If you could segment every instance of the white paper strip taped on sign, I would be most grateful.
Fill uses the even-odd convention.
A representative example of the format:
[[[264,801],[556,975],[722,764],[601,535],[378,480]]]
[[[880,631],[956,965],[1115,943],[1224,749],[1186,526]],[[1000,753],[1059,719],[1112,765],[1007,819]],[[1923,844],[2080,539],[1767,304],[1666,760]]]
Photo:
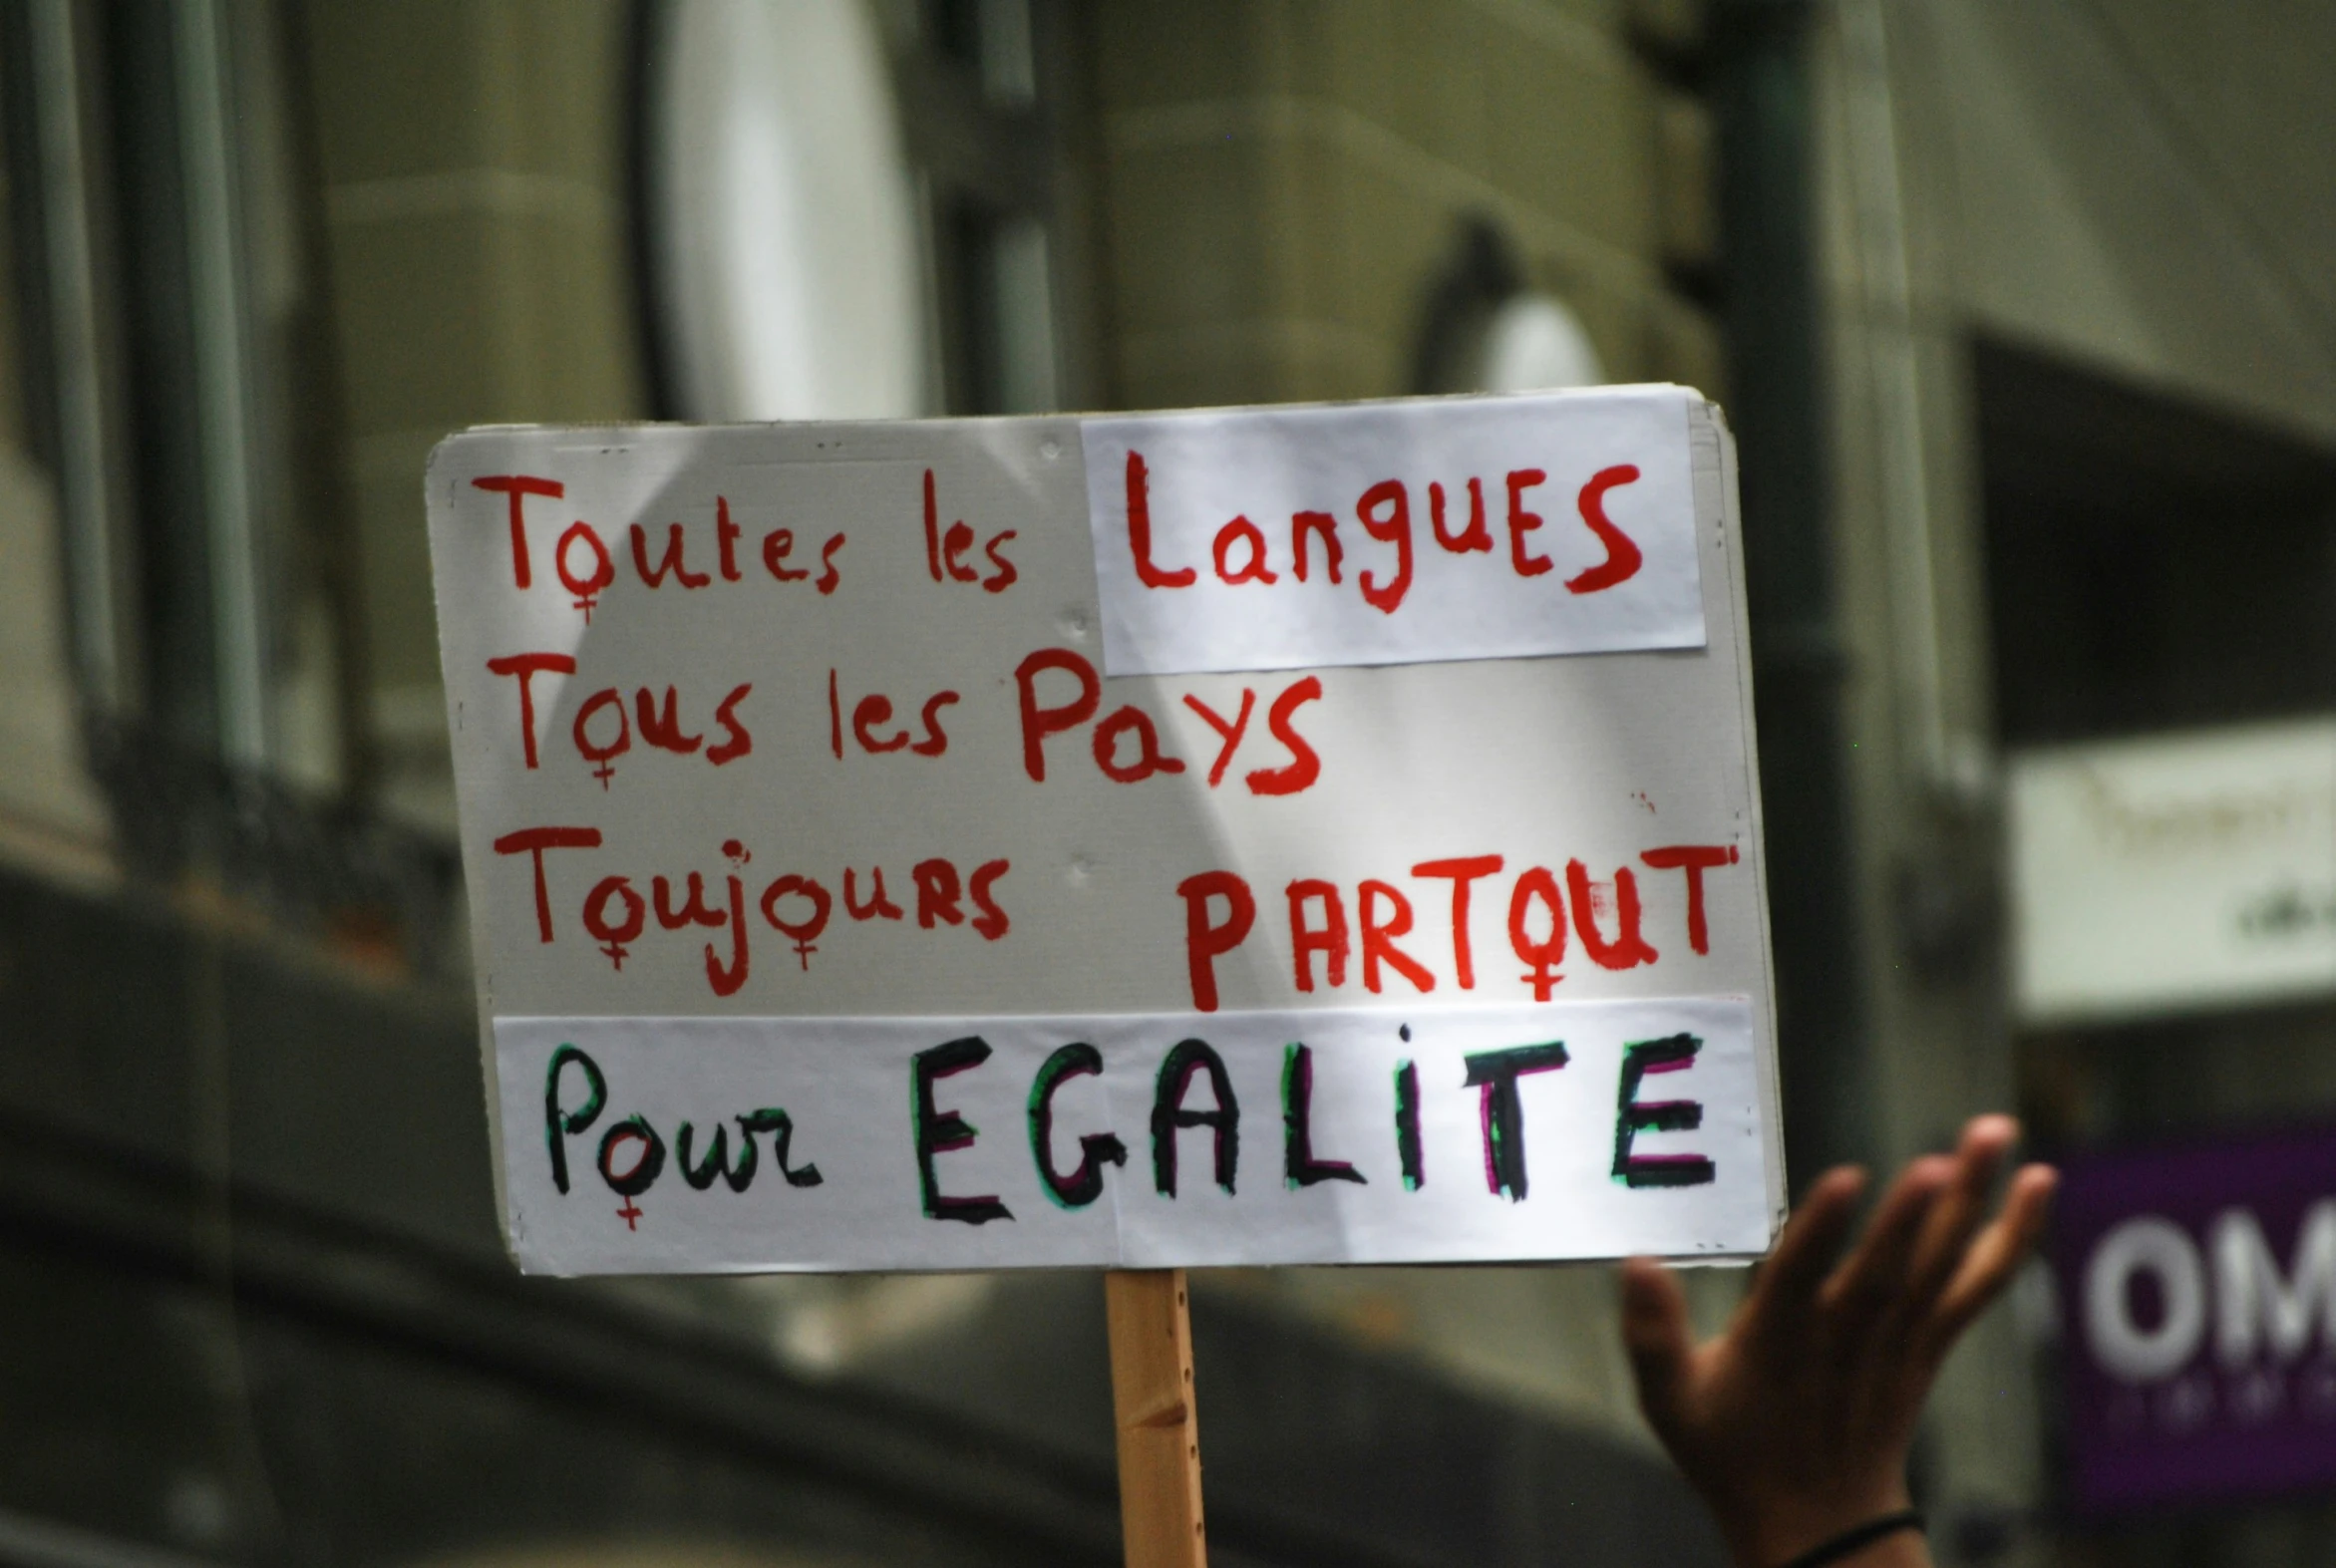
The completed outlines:
[[[2336,992],[2336,723],[2311,720],[2116,740],[2038,750],[2011,759],[2008,801],[2017,1005],[2024,1020],[2055,1024],[2130,1018]]]
[[[1705,641],[1687,425],[1694,401],[1676,388],[1648,388],[1586,394],[1089,419],[1082,428],[1109,675],[1166,674],[1698,647]]]
[[[984,1268],[1005,1264],[1149,1266],[1609,1257],[1640,1250],[1718,1257],[1756,1255],[1768,1242],[1768,1194],[1758,1181],[1717,1179],[1761,1170],[1762,1114],[1749,1002],[1737,1000],[1023,1019],[501,1019],[497,1028],[502,1102],[535,1109],[540,1126],[504,1145],[515,1246],[527,1266],[558,1271]]]
[[[1763,1246],[1782,1197],[1767,947],[1732,463],[1724,426],[1708,404],[1677,388],[1192,416],[1165,444],[1143,422],[1065,418],[717,428],[487,429],[445,442],[427,479],[438,599],[501,1190],[515,1255],[531,1270],[969,1267],[1594,1256],[1745,1256]],[[1130,456],[1148,465],[1155,568],[1196,562],[1239,614],[1177,598],[1142,632],[1152,675],[1115,674],[1108,649]],[[1205,1122],[1174,1140],[1186,1179],[1173,1199],[1152,1165],[1160,1076],[1184,1041],[1199,1041],[1242,1108],[1235,1195],[1193,1175],[1213,1158]],[[1051,1100],[1057,1171],[1076,1169],[1082,1137],[1115,1136],[1126,1162],[1102,1161],[1086,1201],[1044,1191],[1027,1125],[1034,1082],[1057,1052],[1093,1047]],[[1223,580],[1178,474],[1207,472],[1243,507],[1277,582]],[[1524,1075],[1501,1101],[1522,1117],[1511,1136],[1468,1059],[1558,1043],[1564,1068]],[[1361,1181],[1287,1174],[1293,1073],[1318,1158],[1352,1164]],[[1398,1142],[1398,1062],[1411,1062],[1425,1180],[1407,1185]],[[1213,1072],[1186,1053],[1164,1114],[1216,1109]],[[1311,550],[1306,588],[1334,586],[1354,602],[1294,603],[1294,536]],[[944,1199],[993,1194],[1013,1217],[974,1223]],[[1603,620],[1576,607],[1648,588],[1650,606]],[[938,1074],[930,1053],[977,1039],[987,1055]],[[1476,547],[1471,480],[1484,492],[1490,551]],[[1226,547],[1223,578],[1242,576],[1246,533]],[[1529,1197],[1487,1149],[1529,1165]]]

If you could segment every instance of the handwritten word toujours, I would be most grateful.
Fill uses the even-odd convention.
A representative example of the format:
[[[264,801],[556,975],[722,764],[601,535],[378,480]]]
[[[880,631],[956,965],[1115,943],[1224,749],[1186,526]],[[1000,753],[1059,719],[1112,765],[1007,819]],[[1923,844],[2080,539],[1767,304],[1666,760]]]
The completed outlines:
[[[1561,874],[1541,865],[1526,867],[1512,878],[1507,903],[1506,935],[1536,1001],[1549,1001],[1567,952],[1569,923],[1589,961],[1605,970],[1624,970],[1657,962],[1661,954],[1644,936],[1641,898],[1634,869],[1619,866],[1609,881],[1595,881],[1583,860],[1571,859]],[[1304,993],[1346,986],[1350,958],[1359,947],[1361,985],[1380,995],[1391,972],[1421,995],[1435,991],[1439,978],[1427,962],[1398,943],[1415,929],[1415,912],[1410,895],[1391,881],[1364,878],[1355,889],[1353,922],[1343,888],[1330,880],[1300,877],[1284,887],[1295,989]],[[1186,876],[1175,889],[1184,902],[1188,979],[1195,1009],[1211,1013],[1220,1005],[1214,962],[1239,948],[1250,937],[1258,916],[1257,898],[1244,877],[1221,868]],[[1411,867],[1411,877],[1449,883],[1451,974],[1459,990],[1476,989],[1471,897],[1476,883],[1502,873],[1506,861],[1497,853],[1423,861]],[[1675,844],[1646,849],[1638,858],[1648,869],[1681,871],[1685,880],[1685,934],[1695,955],[1710,953],[1704,872],[1738,863],[1741,854],[1733,844]]]
[[[1329,585],[1342,585],[1346,552],[1335,513],[1301,508],[1289,516],[1287,554],[1278,553],[1263,527],[1243,513],[1221,524],[1210,545],[1213,576],[1224,585],[1275,585],[1286,575],[1300,585],[1311,581],[1317,557]],[[1393,549],[1392,562],[1383,557],[1356,574],[1355,586],[1366,603],[1391,616],[1399,610],[1414,583],[1416,548],[1411,487],[1392,477],[1366,487],[1354,503],[1354,516],[1369,539]],[[1644,562],[1639,545],[1605,514],[1607,492],[1641,477],[1635,465],[1616,465],[1601,470],[1579,488],[1574,501],[1581,520],[1607,551],[1604,559],[1563,581],[1566,591],[1578,595],[1605,591],[1634,577]],[[1195,564],[1164,565],[1157,557],[1151,507],[1151,470],[1142,454],[1131,449],[1126,461],[1126,530],[1138,580],[1148,591],[1191,588],[1200,578]],[[1551,573],[1555,564],[1530,537],[1546,520],[1526,504],[1532,490],[1548,481],[1545,470],[1521,467],[1504,473],[1506,564],[1516,576],[1527,579]],[[1455,556],[1494,555],[1497,547],[1489,521],[1484,479],[1472,475],[1465,481],[1470,521],[1456,531],[1448,526],[1448,494],[1441,481],[1426,485],[1429,531],[1438,547]],[[1456,494],[1449,509],[1455,522],[1459,508]]]
[[[709,941],[702,955],[709,988],[718,998],[735,995],[746,985],[751,969],[750,908],[785,938],[806,972],[835,913],[835,895],[817,876],[801,872],[780,875],[751,896],[745,870],[753,854],[734,837],[720,846],[728,865],[709,905],[706,875],[693,868],[675,877],[650,875],[645,897],[634,874],[603,874],[584,892],[578,912],[582,928],[619,972],[652,920],[661,931],[727,930],[727,955]],[[997,898],[997,885],[1012,868],[1007,859],[986,860],[963,877],[952,860],[934,856],[914,863],[903,895],[911,899],[916,926],[927,931],[963,925],[992,943],[1009,934],[1011,920]],[[547,855],[553,851],[598,849],[604,844],[600,830],[592,826],[540,825],[502,834],[493,844],[499,856],[529,856],[539,943],[558,941]],[[881,865],[868,868],[863,899],[859,869],[847,866],[841,870],[842,912],[850,922],[905,921],[910,913],[888,893]]]

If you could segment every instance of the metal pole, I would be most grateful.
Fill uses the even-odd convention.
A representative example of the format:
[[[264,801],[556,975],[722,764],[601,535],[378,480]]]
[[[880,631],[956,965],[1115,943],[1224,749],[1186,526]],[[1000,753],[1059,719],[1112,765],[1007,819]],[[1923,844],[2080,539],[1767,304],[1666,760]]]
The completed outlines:
[[[268,761],[265,598],[251,491],[251,428],[247,313],[241,265],[238,199],[241,182],[229,121],[228,45],[217,0],[179,0],[173,14],[183,191],[186,215],[196,394],[210,585],[219,746],[227,761],[256,768]]]
[[[1871,1147],[1867,1005],[1841,706],[1845,657],[1836,620],[1812,197],[1808,0],[1721,0],[1714,8],[1714,106],[1720,127],[1725,305],[1734,431],[1739,438],[1748,588],[1780,1025],[1780,1047],[1789,1166],[1800,1184],[1834,1162],[1864,1157]]]
[[[122,710],[126,699],[117,586],[116,504],[107,449],[107,420],[90,215],[88,156],[84,141],[80,54],[71,0],[34,0],[27,13],[32,109],[37,132],[40,218],[49,366],[53,380],[55,455],[67,569],[74,665],[82,696],[96,711],[112,716]]]

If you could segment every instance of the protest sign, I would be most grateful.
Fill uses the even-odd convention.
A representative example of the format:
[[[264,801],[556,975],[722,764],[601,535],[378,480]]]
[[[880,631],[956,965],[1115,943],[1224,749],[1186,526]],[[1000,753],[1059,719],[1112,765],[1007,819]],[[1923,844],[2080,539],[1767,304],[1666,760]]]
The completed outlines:
[[[442,444],[428,470],[429,508],[501,1204],[522,1267],[562,1273],[1392,1262],[1759,1254],[1781,1209],[1782,1169],[1732,451],[1716,409],[1675,387],[1171,415],[708,428],[480,429]]]

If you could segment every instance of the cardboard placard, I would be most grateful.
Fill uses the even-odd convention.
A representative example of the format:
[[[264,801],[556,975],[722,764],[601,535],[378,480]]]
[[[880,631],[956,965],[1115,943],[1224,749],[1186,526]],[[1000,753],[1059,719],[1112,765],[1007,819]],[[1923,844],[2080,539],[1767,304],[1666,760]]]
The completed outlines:
[[[1716,410],[1682,389],[1637,390],[1168,416],[753,427],[478,430],[441,445],[427,486],[503,1215],[521,1265],[542,1272],[983,1267],[1757,1255],[1781,1212],[1782,1172],[1732,454]]]

